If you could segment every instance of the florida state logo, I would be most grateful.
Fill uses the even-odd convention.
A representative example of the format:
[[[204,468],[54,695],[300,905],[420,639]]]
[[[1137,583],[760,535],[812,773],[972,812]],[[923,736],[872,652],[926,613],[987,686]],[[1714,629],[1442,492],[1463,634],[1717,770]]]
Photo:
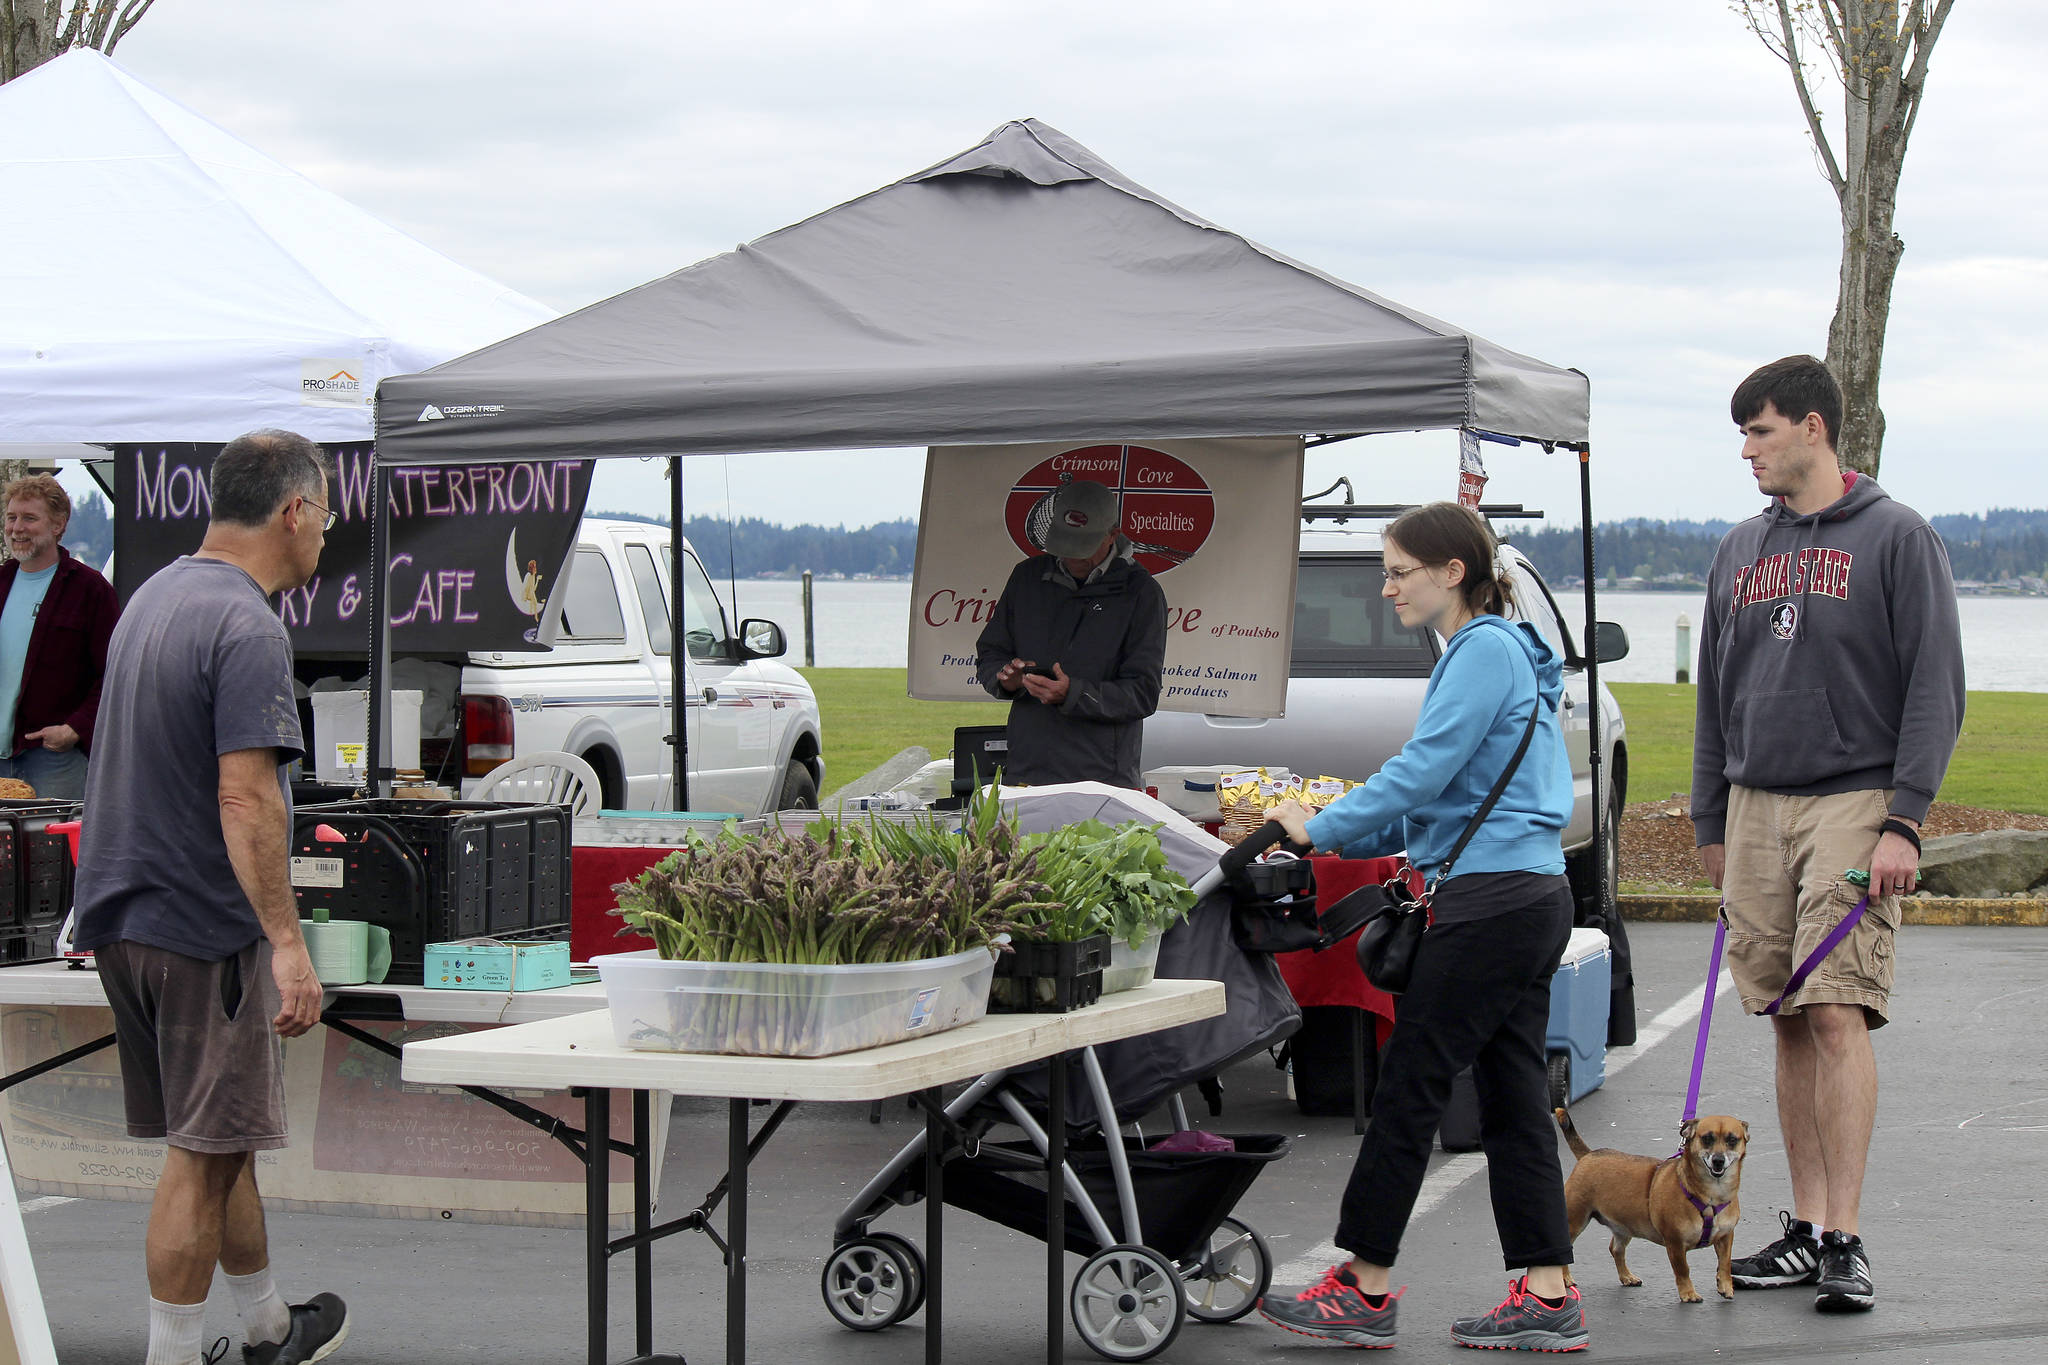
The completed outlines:
[[[1790,602],[1783,602],[1773,609],[1770,618],[1771,629],[1774,636],[1782,640],[1792,640],[1796,634],[1797,606]]]

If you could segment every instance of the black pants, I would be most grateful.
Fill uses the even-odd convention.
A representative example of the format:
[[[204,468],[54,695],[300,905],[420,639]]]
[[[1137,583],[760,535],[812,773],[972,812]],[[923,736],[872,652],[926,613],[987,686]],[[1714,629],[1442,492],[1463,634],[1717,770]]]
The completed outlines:
[[[1469,923],[1437,924],[1423,934],[1409,990],[1399,998],[1396,1023],[1383,1057],[1370,1125],[1343,1197],[1336,1244],[1367,1263],[1391,1267],[1422,1184],[1431,1148],[1457,1072],[1473,1067],[1495,1220],[1506,1268],[1571,1263],[1556,1127],[1549,1106],[1545,1041],[1551,978],[1571,932],[1572,908],[1570,892],[1561,890],[1531,906]]]

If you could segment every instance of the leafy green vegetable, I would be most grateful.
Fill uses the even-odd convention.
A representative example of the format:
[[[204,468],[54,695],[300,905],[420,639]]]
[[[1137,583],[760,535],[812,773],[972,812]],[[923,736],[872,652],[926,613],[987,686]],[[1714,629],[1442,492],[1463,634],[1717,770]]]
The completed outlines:
[[[1192,887],[1168,867],[1156,828],[1134,822],[1114,827],[1095,819],[1029,837],[1024,841],[1038,853],[1036,869],[1057,906],[1038,920],[1024,922],[1026,930],[1056,941],[1073,940],[1104,932],[1134,947],[1186,915],[1197,901]]]

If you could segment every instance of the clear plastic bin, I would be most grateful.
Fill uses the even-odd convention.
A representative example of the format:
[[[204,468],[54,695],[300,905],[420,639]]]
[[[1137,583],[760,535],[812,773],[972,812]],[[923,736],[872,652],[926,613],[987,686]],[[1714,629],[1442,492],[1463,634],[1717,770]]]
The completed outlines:
[[[1160,935],[1155,933],[1134,949],[1122,938],[1113,939],[1108,964],[1104,972],[1102,994],[1107,995],[1148,985],[1154,979],[1160,944]]]
[[[616,1042],[630,1049],[772,1056],[822,1056],[883,1045],[943,1031],[979,1020],[986,1014],[995,955],[987,949],[907,962],[839,965],[745,964],[664,960],[651,950],[593,957],[604,986]]]

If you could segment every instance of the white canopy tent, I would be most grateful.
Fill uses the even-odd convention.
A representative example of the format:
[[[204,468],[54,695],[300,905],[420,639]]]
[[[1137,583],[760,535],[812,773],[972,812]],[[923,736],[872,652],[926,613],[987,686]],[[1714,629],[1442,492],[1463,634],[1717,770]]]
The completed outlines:
[[[553,311],[440,255],[245,144],[142,82],[96,51],[79,49],[0,87],[0,377],[0,455],[93,454],[77,443],[221,441],[258,427],[279,426],[328,443],[369,440],[374,386],[386,376],[417,371],[551,319]]]

